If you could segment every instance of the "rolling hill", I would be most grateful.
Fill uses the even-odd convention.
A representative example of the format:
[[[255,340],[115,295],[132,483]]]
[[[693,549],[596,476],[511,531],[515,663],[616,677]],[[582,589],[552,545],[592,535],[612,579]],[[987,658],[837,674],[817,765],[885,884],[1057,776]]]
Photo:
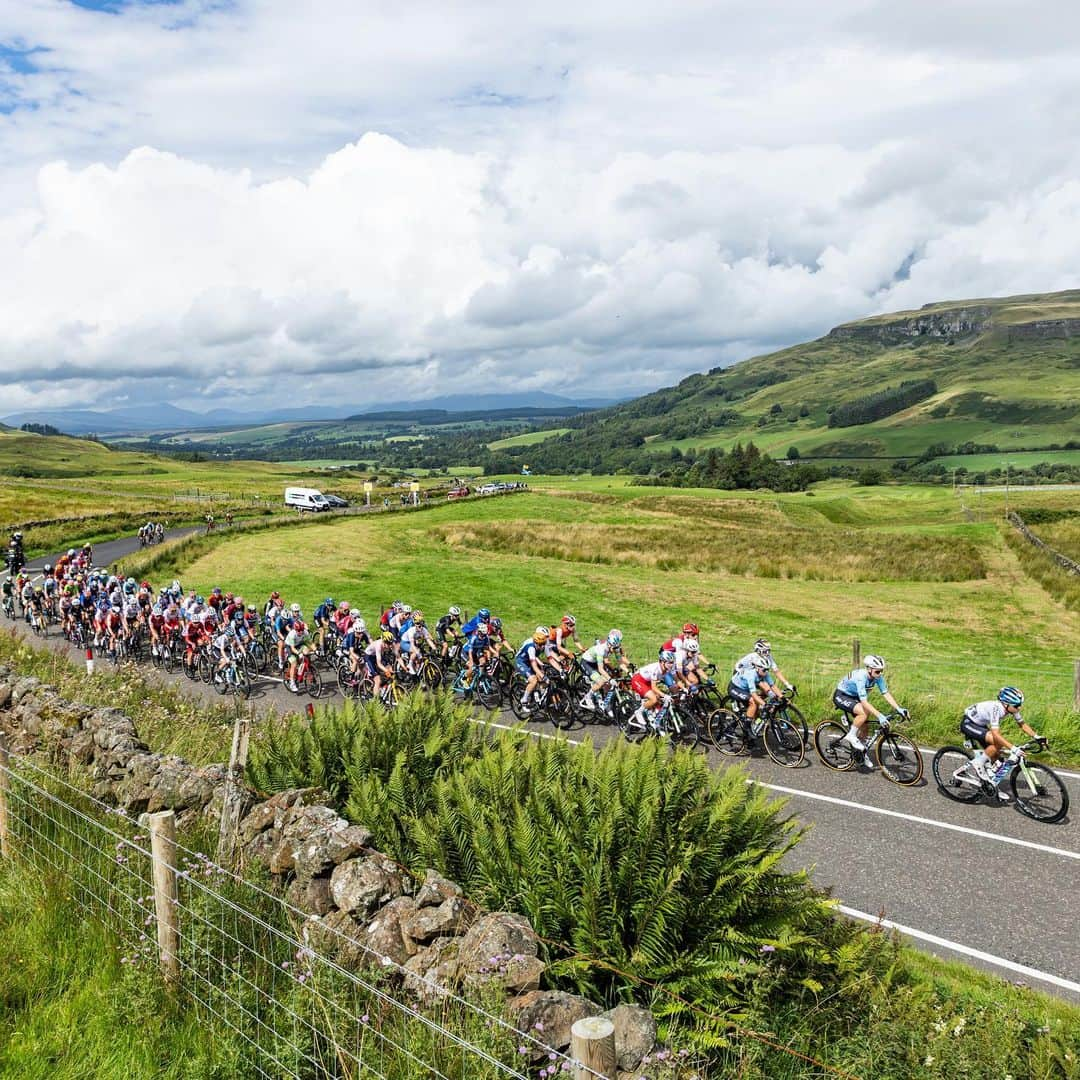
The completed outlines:
[[[691,375],[677,385],[559,424],[572,430],[519,449],[501,448],[502,455],[526,454],[533,469],[611,467],[613,454],[629,467],[687,450],[725,449],[749,440],[776,457],[795,447],[804,459],[917,458],[929,452],[944,454],[966,444],[1011,450],[1056,448],[1080,440],[1080,289],[1061,293],[942,303],[840,325],[820,339],[705,373]]]

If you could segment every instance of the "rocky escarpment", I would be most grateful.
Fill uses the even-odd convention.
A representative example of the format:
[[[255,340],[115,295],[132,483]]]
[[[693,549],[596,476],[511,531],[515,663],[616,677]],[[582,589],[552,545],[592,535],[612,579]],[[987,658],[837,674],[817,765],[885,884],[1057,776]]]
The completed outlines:
[[[520,1032],[540,1031],[543,1043],[560,1051],[570,1047],[570,1026],[584,1016],[604,1015],[614,1020],[620,1077],[641,1075],[640,1064],[654,1048],[657,1025],[648,1009],[626,1004],[604,1013],[601,1006],[576,995],[540,988],[545,969],[538,938],[528,920],[516,913],[483,911],[467,900],[459,886],[430,869],[420,880],[373,847],[371,832],[340,817],[313,789],[295,789],[260,800],[247,792],[238,836],[241,864],[266,870],[288,902],[303,916],[301,933],[314,949],[353,969],[369,965],[395,969],[403,993],[422,1001],[481,983],[499,985],[507,996],[507,1015]],[[139,739],[134,721],[120,710],[69,701],[51,687],[0,664],[0,725],[12,753],[85,768],[95,797],[132,815],[163,810],[175,810],[180,826],[220,816],[228,772],[224,765],[196,766],[177,756],[155,753]]]
[[[1064,339],[1080,336],[1080,318],[1034,319],[1028,321],[999,323],[995,319],[993,306],[976,304],[947,309],[929,310],[882,320],[843,324],[832,329],[827,336],[833,340],[871,342],[884,345],[896,345],[921,339],[943,339],[952,341],[994,330],[1010,340]]]

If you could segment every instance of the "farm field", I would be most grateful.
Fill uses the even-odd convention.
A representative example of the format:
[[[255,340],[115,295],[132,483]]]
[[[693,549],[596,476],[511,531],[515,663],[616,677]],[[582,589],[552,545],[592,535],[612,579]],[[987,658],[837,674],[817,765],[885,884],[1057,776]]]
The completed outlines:
[[[686,617],[701,623],[704,653],[724,669],[762,633],[772,640],[781,665],[818,709],[850,663],[853,637],[889,659],[892,685],[924,718],[924,737],[953,729],[957,710],[1010,680],[1021,680],[1032,699],[1032,714],[1062,726],[1072,698],[1072,658],[1080,632],[1080,614],[1066,609],[1025,574],[1003,537],[989,497],[981,520],[970,520],[950,491],[936,488],[857,488],[834,481],[810,495],[751,495],[629,486],[620,478],[538,478],[531,493],[485,502],[449,505],[406,519],[345,519],[286,533],[270,531],[222,542],[190,563],[168,563],[154,572],[205,591],[219,583],[260,599],[275,587],[310,611],[328,594],[359,606],[369,620],[394,599],[403,598],[435,618],[452,602],[471,609],[486,603],[502,616],[516,645],[537,622],[549,623],[572,610],[587,641],[616,625],[623,629],[630,657],[643,663]],[[1041,504],[1061,503],[1063,493],[1042,493]]]
[[[529,432],[494,441],[488,444],[489,449],[496,450],[503,449],[514,446],[528,446],[537,444],[549,438],[565,434],[570,428],[555,428],[554,429]]]
[[[1025,469],[1042,463],[1080,465],[1080,450],[1041,451],[960,455],[954,455],[935,458],[935,462],[950,468],[965,467],[969,472],[986,471],[993,469],[1003,470],[1008,466],[1014,469]]]

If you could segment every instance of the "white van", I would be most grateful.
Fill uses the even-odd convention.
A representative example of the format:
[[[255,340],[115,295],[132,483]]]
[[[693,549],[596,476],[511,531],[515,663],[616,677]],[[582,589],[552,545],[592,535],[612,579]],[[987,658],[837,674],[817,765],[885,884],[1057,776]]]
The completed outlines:
[[[329,510],[330,506],[321,492],[315,489],[295,487],[285,488],[284,499],[286,507],[294,508],[299,512],[309,511],[316,512]]]

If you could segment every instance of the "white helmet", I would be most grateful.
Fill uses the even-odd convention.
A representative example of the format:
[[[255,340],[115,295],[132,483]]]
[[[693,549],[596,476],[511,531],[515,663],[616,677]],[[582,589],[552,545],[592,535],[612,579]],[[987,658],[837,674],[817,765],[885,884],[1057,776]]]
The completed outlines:
[[[411,614],[413,610],[410,604],[402,604],[401,609],[400,608],[402,614],[407,615]]]
[[[450,607],[448,611],[448,615],[453,618],[457,618],[461,616],[461,609],[455,605]]]
[[[764,671],[768,669],[768,664],[764,657],[756,652],[750,655],[750,662],[755,670]]]
[[[696,654],[700,651],[700,643],[695,639],[690,639],[685,642],[684,647],[686,653],[691,655]]]
[[[367,628],[364,619],[358,616],[354,616],[352,620],[351,627],[354,632],[361,634],[366,633]]]
[[[884,658],[879,655],[871,654],[864,657],[864,668],[883,671],[886,666]]]

